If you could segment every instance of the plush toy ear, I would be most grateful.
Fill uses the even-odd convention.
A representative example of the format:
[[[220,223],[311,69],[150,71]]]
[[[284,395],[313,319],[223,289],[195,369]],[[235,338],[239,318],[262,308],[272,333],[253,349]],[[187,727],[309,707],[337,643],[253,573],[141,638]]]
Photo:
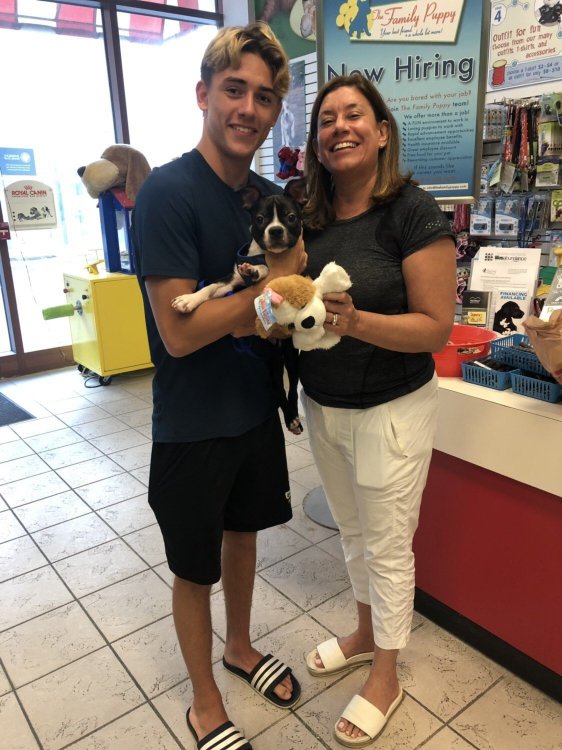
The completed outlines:
[[[342,292],[348,290],[351,286],[351,280],[345,269],[338,265],[333,260],[325,265],[320,274],[314,281],[314,283],[321,294],[332,292]]]
[[[306,178],[297,178],[289,181],[285,186],[284,193],[296,201],[299,205],[303,206],[307,201],[306,182]]]
[[[144,155],[140,152],[134,149],[129,149],[128,154],[125,190],[127,196],[134,202],[142,184],[151,171],[150,165]]]

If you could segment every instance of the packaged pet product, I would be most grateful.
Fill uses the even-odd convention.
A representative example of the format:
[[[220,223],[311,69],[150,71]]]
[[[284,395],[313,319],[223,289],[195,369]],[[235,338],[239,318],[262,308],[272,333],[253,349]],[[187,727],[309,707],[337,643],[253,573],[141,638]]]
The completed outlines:
[[[505,236],[517,236],[519,229],[519,219],[521,207],[521,198],[511,195],[505,196],[497,196],[495,202],[495,211],[494,230],[496,235]]]
[[[562,309],[562,265],[556,271],[552,279],[549,290],[546,295],[545,301],[540,316],[541,320],[548,321],[554,311]]]
[[[548,160],[540,159],[537,164],[536,171],[536,179],[535,183],[536,187],[556,187],[562,184],[562,165],[559,159],[552,158]]]
[[[494,199],[488,196],[482,196],[479,201],[471,206],[470,227],[470,234],[475,235],[490,235],[492,232],[492,222]]]
[[[562,222],[562,190],[553,190],[551,193],[551,204],[550,219],[551,223]]]
[[[489,291],[467,291],[463,291],[462,299],[461,324],[470,325],[485,328],[489,327],[491,297],[492,293]]]

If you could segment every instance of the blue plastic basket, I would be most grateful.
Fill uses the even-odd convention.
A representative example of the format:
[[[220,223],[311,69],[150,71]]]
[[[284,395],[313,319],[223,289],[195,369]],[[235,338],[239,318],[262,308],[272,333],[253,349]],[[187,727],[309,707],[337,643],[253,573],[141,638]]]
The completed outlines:
[[[562,396],[562,386],[555,382],[544,381],[528,375],[513,372],[512,377],[512,388],[514,393],[545,401],[552,403],[556,403]]]
[[[467,382],[486,387],[498,390],[504,390],[511,387],[511,375],[515,372],[519,373],[519,370],[499,371],[492,369],[487,369],[479,366],[473,363],[482,360],[478,359],[464,362],[461,363],[462,371],[462,379]]]
[[[495,339],[491,344],[491,357],[496,361],[511,365],[516,368],[533,372],[546,376],[550,376],[548,372],[541,364],[536,355],[532,352],[527,352],[517,348],[519,344],[523,343],[530,344],[528,337],[522,334],[513,334],[508,336]]]

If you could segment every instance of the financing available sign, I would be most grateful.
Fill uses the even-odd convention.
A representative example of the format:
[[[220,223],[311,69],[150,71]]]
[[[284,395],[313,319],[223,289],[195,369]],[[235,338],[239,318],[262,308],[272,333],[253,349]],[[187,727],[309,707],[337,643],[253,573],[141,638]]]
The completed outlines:
[[[320,84],[335,76],[358,72],[366,77],[378,88],[396,118],[401,135],[402,170],[411,171],[422,187],[444,202],[475,200],[479,196],[483,114],[490,12],[489,0],[410,0],[382,3],[371,0],[325,0],[320,7],[320,21],[317,34]]]

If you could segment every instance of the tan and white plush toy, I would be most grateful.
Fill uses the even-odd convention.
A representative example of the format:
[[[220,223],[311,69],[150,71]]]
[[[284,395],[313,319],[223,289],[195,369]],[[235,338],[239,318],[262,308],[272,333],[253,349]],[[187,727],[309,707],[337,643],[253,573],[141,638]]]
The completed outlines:
[[[315,349],[329,349],[338,343],[341,337],[323,328],[327,313],[322,298],[325,293],[347,291],[351,286],[351,280],[345,269],[331,261],[322,270],[319,276],[314,280],[308,277],[293,275],[273,279],[260,296],[255,301],[257,316],[256,329],[259,336],[267,338],[280,328],[287,334],[292,335],[294,346],[303,351],[309,351]]]
[[[134,203],[137,194],[142,184],[151,171],[148,161],[141,152],[126,144],[115,144],[105,149],[100,159],[78,168],[77,172],[86,188],[89,195],[93,198],[98,198],[100,193],[113,188],[123,188],[129,200]]]

